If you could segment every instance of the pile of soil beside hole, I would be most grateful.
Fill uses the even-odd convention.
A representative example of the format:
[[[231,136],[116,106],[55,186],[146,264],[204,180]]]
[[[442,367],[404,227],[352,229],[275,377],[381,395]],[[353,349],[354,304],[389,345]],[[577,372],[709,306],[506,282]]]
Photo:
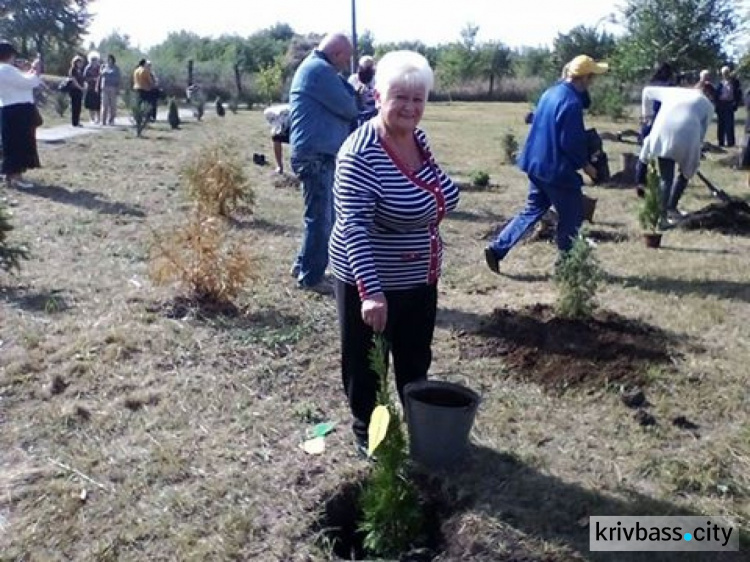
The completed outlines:
[[[319,539],[323,548],[331,544],[333,553],[338,559],[349,560],[373,560],[366,553],[363,545],[364,534],[357,530],[363,518],[362,512],[359,506],[359,499],[364,483],[363,479],[345,483],[323,499],[323,509],[319,518],[314,522],[311,530]],[[421,541],[415,544],[409,552],[403,553],[398,560],[402,562],[430,562],[445,549],[445,538],[442,533],[442,522],[449,518],[458,507],[455,503],[448,501],[438,480],[423,474],[414,474],[413,478],[419,492],[425,518],[425,531]]]
[[[524,380],[534,382],[548,388],[561,390],[573,386],[600,386],[614,383],[629,386],[641,386],[645,384],[645,373],[651,365],[669,365],[673,359],[669,349],[675,340],[671,335],[655,327],[605,311],[596,311],[592,318],[580,320],[558,318],[550,306],[537,304],[520,310],[496,309],[488,320],[474,332],[462,334],[460,341],[460,355],[462,359],[469,359],[501,357],[514,375]]]
[[[678,229],[689,230],[710,230],[729,235],[750,235],[750,205],[742,200],[734,198],[728,202],[721,202],[713,203],[684,217],[677,225]]]

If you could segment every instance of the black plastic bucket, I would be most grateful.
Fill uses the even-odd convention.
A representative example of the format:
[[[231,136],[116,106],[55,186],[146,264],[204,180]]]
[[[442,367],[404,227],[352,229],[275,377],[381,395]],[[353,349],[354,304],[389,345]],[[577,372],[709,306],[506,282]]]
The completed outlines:
[[[471,431],[480,399],[479,395],[469,388],[450,382],[426,380],[410,383],[404,389],[406,419],[409,433],[411,459],[429,469],[440,470],[451,468],[465,457]]]

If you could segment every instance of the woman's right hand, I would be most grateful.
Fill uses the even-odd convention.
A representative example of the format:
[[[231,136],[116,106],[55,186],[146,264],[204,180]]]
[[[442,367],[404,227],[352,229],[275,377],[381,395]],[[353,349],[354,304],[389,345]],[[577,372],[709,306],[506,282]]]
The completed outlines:
[[[385,329],[387,321],[387,300],[383,294],[379,294],[363,300],[361,310],[363,321],[377,333],[382,333]]]

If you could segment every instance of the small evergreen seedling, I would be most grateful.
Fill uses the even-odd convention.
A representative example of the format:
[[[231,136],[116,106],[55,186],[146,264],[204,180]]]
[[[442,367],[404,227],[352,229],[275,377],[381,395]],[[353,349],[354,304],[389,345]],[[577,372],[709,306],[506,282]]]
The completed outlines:
[[[54,97],[54,108],[56,113],[61,117],[63,117],[68,108],[70,103],[68,94],[64,92],[57,92]]]
[[[379,376],[378,405],[386,408],[389,414],[385,436],[377,448],[377,459],[370,477],[364,487],[361,498],[363,517],[360,529],[365,535],[364,546],[369,555],[395,559],[408,550],[409,546],[420,536],[424,527],[424,516],[417,491],[406,470],[408,456],[406,439],[399,414],[390,397],[387,381],[387,344],[382,336],[375,336],[370,354],[371,369]]]
[[[179,129],[180,125],[180,121],[179,112],[176,101],[174,97],[172,97],[169,102],[168,111],[168,120],[170,127],[174,130]]]
[[[473,171],[470,177],[473,186],[477,188],[485,188],[489,186],[490,180],[490,174],[483,170]]]
[[[660,184],[659,174],[653,161],[649,164],[644,197],[638,215],[639,222],[642,228],[647,231],[653,232],[657,231],[661,215],[660,189],[659,182]]]
[[[251,213],[254,205],[254,192],[246,176],[241,160],[234,147],[228,141],[215,143],[204,148],[191,159],[191,164],[186,168],[184,175],[187,181],[188,195],[209,215],[228,217],[233,211],[241,211]]]
[[[131,111],[131,118],[136,130],[137,136],[141,138],[143,131],[148,127],[150,107],[147,103],[136,99],[130,107]]]
[[[205,96],[202,91],[198,90],[190,96],[190,101],[194,108],[193,113],[197,121],[201,121],[205,111],[205,105],[206,101]]]
[[[505,162],[508,164],[515,164],[516,159],[519,147],[518,141],[515,136],[512,132],[508,132],[504,134],[502,141],[503,151],[505,158]]]
[[[561,256],[555,270],[554,281],[558,289],[557,308],[557,314],[563,318],[580,319],[590,317],[595,307],[595,295],[603,277],[602,271],[592,248],[583,236],[579,234],[570,250]]]
[[[9,233],[14,229],[10,223],[9,216],[0,202],[0,270],[11,272],[20,270],[20,259],[28,259],[28,252],[22,247],[11,245],[7,240]]]

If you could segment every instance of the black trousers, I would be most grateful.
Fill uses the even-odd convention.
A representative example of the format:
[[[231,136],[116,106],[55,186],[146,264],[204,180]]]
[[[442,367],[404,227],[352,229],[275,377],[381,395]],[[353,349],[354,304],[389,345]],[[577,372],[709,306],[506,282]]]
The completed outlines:
[[[1,109],[2,115],[0,126],[0,134],[2,138],[3,158],[1,172],[6,175],[14,175],[21,174],[28,169],[40,167],[36,139],[36,131],[34,122],[35,116],[35,107],[33,103],[21,103],[6,106]]]
[[[426,379],[432,358],[431,346],[433,337],[437,306],[437,285],[425,285],[413,289],[385,292],[388,308],[388,316],[385,334],[390,349],[399,397],[403,402],[403,388],[407,383]],[[361,300],[355,286],[337,280],[335,287],[341,338],[342,381],[353,417],[353,430],[358,440],[365,443],[371,414],[375,406],[379,384],[378,376],[372,371],[369,361],[369,352],[372,347],[373,331],[361,318]]]
[[[80,123],[80,119],[82,107],[83,96],[83,92],[74,87],[70,92],[71,106],[71,111],[72,125],[77,127]]]
[[[717,121],[717,138],[719,146],[735,147],[735,110],[732,102],[721,101],[717,101],[716,107]]]

